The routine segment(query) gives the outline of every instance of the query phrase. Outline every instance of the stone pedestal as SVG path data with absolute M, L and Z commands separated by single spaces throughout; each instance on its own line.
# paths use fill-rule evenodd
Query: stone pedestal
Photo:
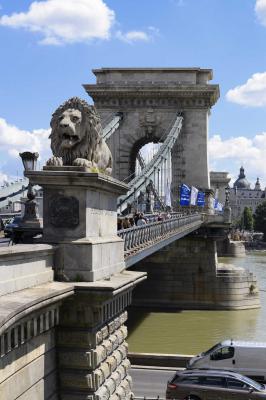
M 117 235 L 117 197 L 127 192 L 127 186 L 113 178 L 102 174 L 86 172 L 86 169 L 79 167 L 45 167 L 45 171 L 29 171 L 26 175 L 32 184 L 40 184 L 43 188 L 43 204 L 44 209 L 43 228 L 43 240 L 47 243 L 55 243 L 59 245 L 56 257 L 56 273 L 61 279 L 75 281 L 94 281 L 105 278 L 124 269 L 124 253 L 123 242 Z
M 128 191 L 126 185 L 106 175 L 91 173 L 80 167 L 46 167 L 44 171 L 31 171 L 26 173 L 31 183 L 43 186 L 44 211 L 43 216 L 43 238 L 45 242 L 57 244 L 55 263 L 57 275 L 60 279 L 73 281 L 74 295 L 63 302 L 60 311 L 60 324 L 57 334 L 58 373 L 60 400 L 113 400 L 132 399 L 132 383 L 128 371 L 131 364 L 127 358 L 126 328 L 124 324 L 127 318 L 126 308 L 131 302 L 131 293 L 136 284 L 146 278 L 145 273 L 123 271 L 125 267 L 124 258 L 124 241 L 117 236 L 117 198 Z

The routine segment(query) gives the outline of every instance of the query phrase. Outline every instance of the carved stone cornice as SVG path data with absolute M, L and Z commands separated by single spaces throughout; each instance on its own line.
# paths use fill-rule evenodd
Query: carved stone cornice
M 95 102 L 105 102 L 105 105 L 113 106 L 124 105 L 131 106 L 155 105 L 153 106 L 168 105 L 179 105 L 184 107 L 188 106 L 189 107 L 201 107 L 199 106 L 209 107 L 213 106 L 219 98 L 219 85 L 166 85 L 117 85 L 95 84 L 85 84 L 84 87 L 87 93 L 92 97 Z M 131 100 L 127 103 L 123 102 L 124 99 Z M 140 101 L 144 99 L 146 104 L 144 104 Z M 164 100 L 168 103 L 164 103 L 160 100 Z M 151 102 L 146 102 L 149 98 Z

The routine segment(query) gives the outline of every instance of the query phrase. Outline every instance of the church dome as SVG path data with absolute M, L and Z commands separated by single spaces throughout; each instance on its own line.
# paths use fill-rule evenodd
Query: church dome
M 243 167 L 240 168 L 240 173 L 238 178 L 234 183 L 234 188 L 243 189 L 250 189 L 250 184 L 246 178 Z

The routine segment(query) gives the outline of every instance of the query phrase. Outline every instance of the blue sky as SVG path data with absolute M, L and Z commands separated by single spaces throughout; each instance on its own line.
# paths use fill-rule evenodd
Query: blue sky
M 237 175 L 240 164 L 244 164 L 248 177 L 253 184 L 258 175 L 266 185 L 265 159 L 266 153 L 266 0 L 48 0 L 38 1 L 24 0 L 0 0 L 0 42 L 1 50 L 0 73 L 0 180 L 10 176 L 22 175 L 22 169 L 17 157 L 18 152 L 27 149 L 39 150 L 43 162 L 48 155 L 48 143 L 49 125 L 51 113 L 61 102 L 74 95 L 89 100 L 81 84 L 95 81 L 91 69 L 99 67 L 193 67 L 212 68 L 214 72 L 213 83 L 220 84 L 221 96 L 210 117 L 210 169 L 229 171 L 233 177 Z

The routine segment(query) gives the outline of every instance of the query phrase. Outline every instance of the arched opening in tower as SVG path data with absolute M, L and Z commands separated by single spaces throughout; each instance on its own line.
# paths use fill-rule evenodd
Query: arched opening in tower
M 160 157 L 160 150 L 163 143 L 156 141 L 149 141 L 149 142 L 135 148 L 135 151 L 133 156 L 134 170 L 132 177 L 140 176 L 146 170 L 151 166 L 156 158 L 160 161 L 153 167 L 152 174 L 146 179 L 147 174 L 143 177 L 146 181 L 146 193 L 141 194 L 143 198 L 149 195 L 153 200 L 155 209 L 160 209 L 164 208 L 166 202 L 166 198 L 170 196 L 171 177 L 172 173 L 171 168 L 171 152 L 169 151 L 168 157 Z M 168 200 L 168 206 L 169 205 L 170 200 Z

